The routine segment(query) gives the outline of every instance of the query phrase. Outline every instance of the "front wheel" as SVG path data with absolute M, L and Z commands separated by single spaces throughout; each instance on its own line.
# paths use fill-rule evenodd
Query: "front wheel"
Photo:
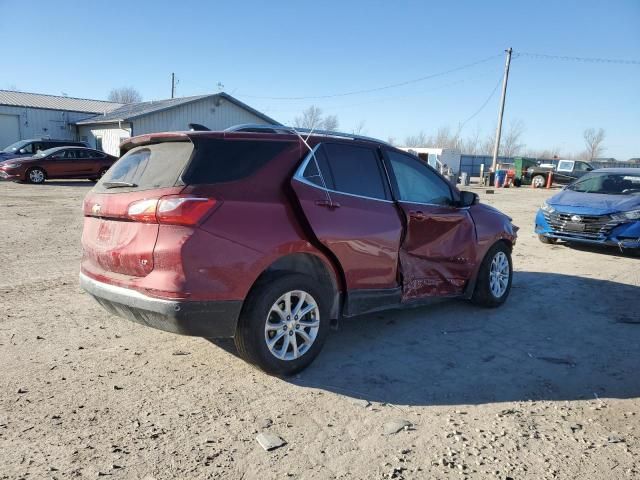
M 285 376 L 295 374 L 308 366 L 320 352 L 329 330 L 329 296 L 322 288 L 306 276 L 295 273 L 284 273 L 277 276 L 270 276 L 261 280 L 253 289 L 245 302 L 239 321 L 235 339 L 237 350 L 242 358 L 268 373 Z
M 542 188 L 546 186 L 547 181 L 544 175 L 537 175 L 532 178 L 532 183 L 535 188 Z
M 506 301 L 510 291 L 513 276 L 511 255 L 509 247 L 503 242 L 497 242 L 489 251 L 484 258 L 479 270 L 475 288 L 472 298 L 472 302 L 479 305 L 487 307 L 497 307 Z
M 36 167 L 31 169 L 27 172 L 27 179 L 29 183 L 36 184 L 41 184 L 45 182 L 46 176 L 44 171 L 40 167 Z

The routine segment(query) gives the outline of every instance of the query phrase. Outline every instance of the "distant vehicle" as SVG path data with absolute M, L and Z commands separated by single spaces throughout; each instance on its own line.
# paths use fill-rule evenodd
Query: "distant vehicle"
M 530 167 L 526 170 L 525 177 L 527 181 L 536 187 L 541 188 L 547 184 L 549 173 L 553 171 L 553 183 L 564 184 L 569 184 L 594 169 L 589 163 L 583 161 L 565 160 L 560 160 L 555 163 L 547 163 L 541 164 L 535 167 Z
M 42 151 L 57 147 L 68 146 L 75 146 L 88 148 L 87 143 L 68 140 L 62 140 L 43 138 L 38 139 L 29 139 L 16 142 L 8 146 L 1 151 L 0 152 L 0 161 L 21 157 L 27 157 L 32 156 Z
M 436 298 L 465 298 L 485 307 L 498 307 L 508 298 L 512 280 L 511 253 L 518 231 L 507 215 L 480 203 L 477 194 L 458 190 L 423 161 L 379 140 L 334 132 L 304 131 L 272 126 L 242 126 L 226 132 L 197 131 L 146 135 L 129 139 L 120 146 L 125 153 L 85 198 L 80 283 L 109 312 L 149 326 L 177 333 L 206 337 L 233 337 L 241 357 L 270 373 L 288 375 L 305 368 L 318 355 L 333 320 L 373 311 L 431 302 Z
M 0 161 L 0 180 L 24 181 L 37 184 L 42 183 L 47 179 L 64 179 L 85 178 L 96 182 L 118 158 L 99 151 L 83 147 L 57 147 L 45 150 L 30 157 L 23 157 Z
M 535 224 L 535 231 L 543 243 L 553 243 L 558 240 L 587 243 L 599 245 L 609 245 L 640 252 L 640 168 L 606 168 L 593 171 L 566 187 L 562 191 L 545 202 L 536 215 Z

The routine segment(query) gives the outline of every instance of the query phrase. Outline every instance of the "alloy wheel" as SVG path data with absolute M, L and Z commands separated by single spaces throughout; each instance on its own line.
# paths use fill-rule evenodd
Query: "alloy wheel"
M 36 169 L 29 171 L 29 178 L 31 182 L 36 183 L 40 183 L 44 181 L 44 174 L 41 170 L 37 169 Z
M 304 355 L 312 346 L 318 334 L 320 323 L 320 314 L 317 302 L 309 293 L 299 290 L 287 292 L 277 299 L 267 315 L 265 326 L 265 342 L 271 354 L 278 359 L 288 361 L 297 359 Z
M 510 265 L 506 254 L 502 251 L 498 251 L 491 261 L 490 272 L 489 271 L 490 279 L 490 290 L 494 297 L 498 299 L 504 295 L 509 285 L 510 273 Z

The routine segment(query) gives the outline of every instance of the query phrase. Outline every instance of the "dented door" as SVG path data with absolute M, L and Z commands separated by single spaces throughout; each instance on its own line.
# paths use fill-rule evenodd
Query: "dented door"
M 474 271 L 476 260 L 476 233 L 474 223 L 467 209 L 457 207 L 453 191 L 449 183 L 434 170 L 416 157 L 399 151 L 387 149 L 384 153 L 388 172 L 398 207 L 404 217 L 405 233 L 400 247 L 399 262 L 403 290 L 402 297 L 403 301 L 429 296 L 453 296 L 461 294 Z
M 406 234 L 400 249 L 400 264 L 403 281 L 403 301 L 427 296 L 445 296 L 458 295 L 462 293 L 475 268 L 476 246 L 475 226 L 467 210 L 450 207 L 401 202 L 399 204 L 405 216 L 406 222 Z

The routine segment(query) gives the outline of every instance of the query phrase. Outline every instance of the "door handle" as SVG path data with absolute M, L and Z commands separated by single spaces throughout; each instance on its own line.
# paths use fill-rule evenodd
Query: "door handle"
M 409 213 L 410 217 L 417 220 L 423 220 L 425 219 L 425 215 L 424 212 L 417 210 L 411 210 Z
M 316 200 L 316 205 L 325 207 L 331 209 L 339 208 L 340 204 L 336 202 L 334 202 L 327 200 Z

